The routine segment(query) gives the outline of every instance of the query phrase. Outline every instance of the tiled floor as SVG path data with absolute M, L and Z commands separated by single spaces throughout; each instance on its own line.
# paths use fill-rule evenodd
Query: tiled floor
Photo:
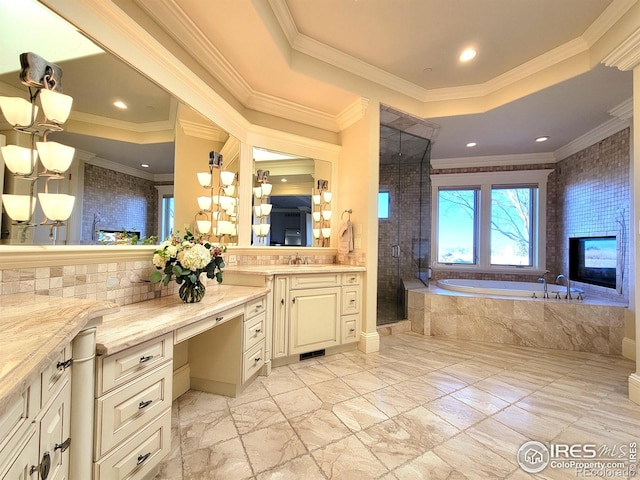
M 269 377 L 260 377 L 236 399 L 189 390 L 175 404 L 171 454 L 157 479 L 258 479 L 346 479 L 476 479 L 577 478 L 574 471 L 548 468 L 536 476 L 524 473 L 517 465 L 516 451 L 527 440 L 561 443 L 592 443 L 611 446 L 640 440 L 640 407 L 627 400 L 627 378 L 634 368 L 634 363 L 620 357 L 489 344 L 429 337 L 409 333 L 382 337 L 380 353 L 365 355 L 357 351 L 313 359 L 291 366 L 275 368 Z

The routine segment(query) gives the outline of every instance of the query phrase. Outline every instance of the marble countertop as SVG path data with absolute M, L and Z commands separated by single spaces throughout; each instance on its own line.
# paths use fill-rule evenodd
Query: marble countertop
M 221 285 L 216 284 L 207 287 L 206 293 L 201 302 L 191 304 L 183 303 L 177 295 L 168 296 L 124 306 L 116 313 L 104 318 L 103 323 L 98 327 L 96 352 L 101 355 L 109 355 L 180 328 L 258 298 L 268 293 L 269 289 L 262 287 L 256 287 Z
M 88 325 L 98 323 L 95 319 L 117 311 L 119 307 L 112 302 L 70 298 L 52 297 L 29 294 L 0 295 L 0 329 L 2 333 L 0 339 L 0 411 L 2 411 L 35 380 L 41 372 L 78 333 Z
M 272 275 L 281 274 L 302 274 L 325 273 L 338 273 L 361 272 L 367 271 L 364 266 L 358 266 L 335 264 L 319 264 L 297 265 L 280 264 L 278 265 L 251 265 L 227 267 L 223 270 L 230 273 L 253 274 Z

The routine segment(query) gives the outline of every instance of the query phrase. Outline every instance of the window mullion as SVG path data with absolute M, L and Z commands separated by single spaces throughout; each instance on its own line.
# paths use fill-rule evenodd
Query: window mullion
M 490 268 L 490 254 L 491 246 L 490 242 L 491 210 L 491 185 L 487 184 L 482 184 L 480 192 L 479 223 L 478 242 L 479 240 L 479 254 L 478 265 L 482 268 Z

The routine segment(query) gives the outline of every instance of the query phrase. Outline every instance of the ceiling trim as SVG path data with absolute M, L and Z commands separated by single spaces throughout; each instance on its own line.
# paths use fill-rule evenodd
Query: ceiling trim
M 137 133 L 142 133 L 159 132 L 169 130 L 173 130 L 173 123 L 169 120 L 164 120 L 153 122 L 141 123 L 137 123 L 114 119 L 102 116 L 76 111 L 72 111 L 70 115 L 70 119 L 81 122 L 115 129 L 131 131 Z
M 480 167 L 512 166 L 519 165 L 532 165 L 554 163 L 557 161 L 553 153 L 539 153 L 535 154 L 524 154 L 474 157 L 463 157 L 443 159 L 431 159 L 431 168 L 436 170 L 441 169 Z
M 286 152 L 289 154 L 315 158 L 324 160 L 337 161 L 342 146 L 294 134 L 256 125 L 252 125 L 247 135 L 247 143 L 252 146 L 264 148 L 280 152 Z
M 95 156 L 84 159 L 84 163 L 132 176 L 144 179 L 150 181 L 154 181 L 154 174 L 146 172 L 105 159 Z
M 625 101 L 611 109 L 608 113 L 613 116 L 623 119 L 631 119 L 633 116 L 633 96 Z
M 617 22 L 638 0 L 614 0 L 593 23 L 585 31 L 582 36 L 590 47 L 596 43 L 606 32 L 614 26 Z
M 593 145 L 630 126 L 630 120 L 616 117 L 611 119 L 592 130 L 572 141 L 557 150 L 553 154 L 557 162 L 560 161 L 585 149 Z
M 227 132 L 213 125 L 182 119 L 178 119 L 179 124 L 186 135 L 198 138 L 220 142 L 225 142 L 229 135 Z
M 618 46 L 609 53 L 602 61 L 606 66 L 612 66 L 624 71 L 631 70 L 640 64 L 640 28 L 638 28 L 630 35 Z
M 337 120 L 339 131 L 341 131 L 349 127 L 354 124 L 365 116 L 369 103 L 369 99 L 365 98 L 359 98 L 337 115 Z

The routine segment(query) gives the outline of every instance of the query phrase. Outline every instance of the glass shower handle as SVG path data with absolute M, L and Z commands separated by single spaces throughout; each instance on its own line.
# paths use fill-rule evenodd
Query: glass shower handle
M 400 246 L 397 244 L 391 246 L 391 257 L 394 258 L 399 258 L 400 254 Z

